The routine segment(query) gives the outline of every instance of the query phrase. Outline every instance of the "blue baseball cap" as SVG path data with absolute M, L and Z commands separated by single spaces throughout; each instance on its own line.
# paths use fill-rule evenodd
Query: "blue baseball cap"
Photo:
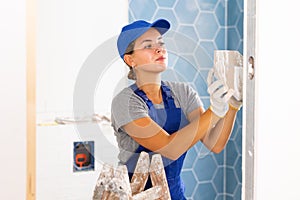
M 160 33 L 162 35 L 169 30 L 170 26 L 170 24 L 167 20 L 163 19 L 158 19 L 152 23 L 142 20 L 138 20 L 131 23 L 123 27 L 117 41 L 117 45 L 120 57 L 123 59 L 127 49 L 130 43 L 137 39 L 139 37 L 152 27 L 157 29 Z

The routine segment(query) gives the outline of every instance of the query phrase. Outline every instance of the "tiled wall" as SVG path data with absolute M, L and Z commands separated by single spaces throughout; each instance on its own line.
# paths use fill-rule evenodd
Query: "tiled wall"
M 172 1 L 168 0 L 129 0 L 129 22 L 138 19 L 143 19 L 149 21 L 153 21 L 158 18 L 164 18 L 170 21 L 171 25 L 171 29 L 165 36 L 166 43 L 169 53 L 169 68 L 163 75 L 163 79 L 181 81 L 185 81 L 189 83 L 197 90 L 203 101 L 206 109 L 209 105 L 209 97 L 207 93 L 206 78 L 209 70 L 213 64 L 213 51 L 219 49 L 238 50 L 241 54 L 243 50 L 243 0 L 176 0 Z M 241 170 L 242 160 L 242 111 L 239 111 L 235 126 L 231 137 L 226 148 L 219 154 L 214 154 L 209 152 L 200 142 L 190 150 L 186 159 L 182 175 L 186 185 L 186 195 L 188 199 L 199 200 L 228 200 L 232 199 L 236 200 L 241 199 L 242 169 Z

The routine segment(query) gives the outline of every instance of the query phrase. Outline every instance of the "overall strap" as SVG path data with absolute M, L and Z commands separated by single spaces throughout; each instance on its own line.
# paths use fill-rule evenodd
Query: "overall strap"
M 162 95 L 163 99 L 165 108 L 176 108 L 175 104 L 174 99 L 172 96 L 172 94 L 170 89 L 162 80 L 161 83 Z M 134 92 L 136 94 L 142 98 L 147 105 L 149 109 L 153 106 L 153 104 L 152 102 L 143 91 L 138 88 L 136 84 L 132 84 L 130 87 Z
M 170 89 L 162 80 L 161 84 L 162 92 L 164 103 L 166 108 L 176 108 L 175 104 L 174 99 L 172 96 L 172 94 Z
M 135 94 L 142 98 L 147 105 L 149 109 L 153 106 L 153 103 L 152 102 L 147 96 L 144 92 L 145 91 L 140 90 L 135 83 L 130 86 L 130 87 L 134 92 Z

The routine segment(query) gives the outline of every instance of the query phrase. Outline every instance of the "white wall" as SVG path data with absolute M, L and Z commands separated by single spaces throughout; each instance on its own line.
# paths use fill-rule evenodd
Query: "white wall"
M 102 125 L 101 131 L 94 131 L 91 124 L 87 123 L 85 124 L 81 124 L 82 128 L 90 130 L 82 134 L 78 134 L 77 129 L 74 125 L 48 126 L 40 126 L 36 129 L 38 133 L 37 138 L 37 190 L 36 196 L 37 200 L 88 200 L 92 199 L 94 189 L 103 163 L 109 163 L 115 166 L 117 165 L 117 156 L 118 150 L 116 142 L 115 143 L 112 129 L 110 125 Z M 95 159 L 95 165 L 94 170 L 87 171 L 73 172 L 73 143 L 81 141 L 94 141 L 94 152 L 92 152 Z
M 120 27 L 127 22 L 127 1 L 121 0 L 100 1 L 96 0 L 82 1 L 53 1 L 37 0 L 38 13 L 37 36 L 37 109 L 39 113 L 50 113 L 70 111 L 72 107 L 72 97 L 74 86 L 74 81 L 82 64 L 91 51 L 107 39 L 114 36 L 120 31 Z M 26 32 L 26 0 L 0 1 L 0 92 L 1 96 L 0 107 L 1 138 L 0 143 L 1 160 L 0 169 L 0 199 L 21 200 L 26 198 Z M 77 184 L 88 182 L 93 185 L 97 172 L 92 175 L 90 173 L 85 180 Z M 54 131 L 61 137 L 66 127 L 57 131 L 48 127 L 44 130 L 45 134 Z M 55 194 L 63 199 L 72 199 L 75 194 L 69 191 L 65 195 Z M 98 109 L 107 108 L 108 99 L 99 103 Z M 125 70 L 114 70 L 111 77 L 118 78 L 117 74 L 123 74 Z M 46 156 L 40 155 L 44 152 L 51 155 L 51 149 L 45 149 L 37 155 L 47 160 Z M 39 140 L 43 135 L 43 127 L 39 127 L 37 135 Z M 107 93 L 105 97 L 109 99 L 112 94 L 111 90 L 103 90 Z M 87 199 L 92 194 L 88 196 L 77 195 L 77 199 Z M 112 80 L 105 74 L 103 80 Z M 47 196 L 52 199 L 51 193 L 40 195 Z M 51 134 L 50 138 L 55 142 L 56 138 Z M 47 184 L 47 179 L 41 181 Z M 76 181 L 70 180 L 70 182 L 76 184 Z M 42 189 L 39 184 L 37 190 Z M 38 149 L 42 144 L 37 144 Z M 76 176 L 82 177 L 83 173 Z M 115 62 L 111 66 L 119 64 Z M 72 131 L 66 131 L 72 135 Z M 52 177 L 49 173 L 47 178 Z M 88 181 L 93 179 L 93 183 Z M 70 184 L 68 188 L 73 188 Z M 75 189 L 79 193 L 83 192 Z
M 300 199 L 299 185 L 300 175 L 300 145 L 299 106 L 300 101 L 299 62 L 300 32 L 297 21 L 300 17 L 300 12 L 294 1 L 288 0 L 283 2 L 279 1 L 256 1 L 258 5 L 258 54 L 256 71 L 258 87 L 257 100 L 257 128 L 256 139 L 257 145 L 256 154 L 256 196 L 258 200 L 263 200 Z
M 5 199 L 20 200 L 25 199 L 26 189 L 26 104 L 25 55 L 25 0 L 12 0 L 10 1 L 1 1 L 0 4 L 0 97 L 0 125 L 1 123 L 0 140 L 0 198 Z
M 37 129 L 37 200 L 84 200 L 92 198 L 94 188 L 103 162 L 117 164 L 117 147 L 115 143 L 107 142 L 111 139 L 115 139 L 111 127 L 103 131 L 97 128 L 96 124 L 88 123 L 81 126 L 66 125 L 50 126 L 56 117 L 65 118 L 73 118 L 73 111 L 74 93 L 78 76 L 81 76 L 86 62 L 96 50 L 97 56 L 93 57 L 92 64 L 96 68 L 92 67 L 84 78 L 82 87 L 84 92 L 97 85 L 95 93 L 91 95 L 95 102 L 94 111 L 99 114 L 107 114 L 110 110 L 110 105 L 116 85 L 121 86 L 119 80 L 126 75 L 127 68 L 118 55 L 110 61 L 110 66 L 100 60 L 105 60 L 106 52 L 111 52 L 116 49 L 116 37 L 119 33 L 122 26 L 128 22 L 128 2 L 123 0 L 112 0 L 108 1 L 90 0 L 86 1 L 78 0 L 38 0 L 37 49 L 37 118 L 39 125 Z M 95 147 L 95 171 L 73 172 L 73 142 L 94 141 Z M 99 73 L 98 81 L 90 84 L 95 73 Z M 97 50 L 104 45 L 109 40 L 109 48 Z M 88 98 L 82 93 L 79 98 Z M 103 69 L 101 75 L 97 69 Z M 87 117 L 85 112 L 81 117 Z
M 108 1 L 90 0 L 86 1 L 76 0 L 66 0 L 62 1 L 58 0 L 37 0 L 38 4 L 37 31 L 37 113 L 70 113 L 73 109 L 73 97 L 76 81 L 83 66 L 86 61 L 92 53 L 96 49 L 108 40 L 118 35 L 121 27 L 127 23 L 128 19 L 127 12 L 128 2 L 123 0 L 112 0 Z M 98 88 L 95 95 L 95 110 L 110 111 L 110 103 L 113 90 L 118 81 L 125 73 L 126 67 L 119 58 L 109 66 L 110 72 L 102 74 L 100 78 Z M 108 53 L 116 49 L 116 45 L 115 41 L 111 41 L 110 49 L 105 49 Z M 104 63 L 92 63 L 97 65 L 101 68 L 105 68 Z M 102 51 L 100 51 L 99 57 L 105 56 Z M 92 81 L 87 77 L 86 82 Z M 103 98 L 98 98 L 100 94 Z M 102 83 L 104 78 L 106 82 Z

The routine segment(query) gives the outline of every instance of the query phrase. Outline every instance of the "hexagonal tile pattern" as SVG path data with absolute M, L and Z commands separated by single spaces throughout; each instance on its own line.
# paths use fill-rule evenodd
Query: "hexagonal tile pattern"
M 235 190 L 238 189 L 238 178 L 236 174 L 234 169 L 230 167 L 227 167 L 226 172 L 226 177 L 228 177 L 228 179 L 226 179 L 226 192 L 229 194 L 234 194 Z
M 155 13 L 154 19 L 163 18 L 169 19 L 168 20 L 171 24 L 171 29 L 173 30 L 177 30 L 178 24 L 178 23 L 175 13 L 174 15 L 174 10 L 170 9 L 159 9 L 156 14 Z
M 177 1 L 172 1 L 160 0 L 156 0 L 157 3 L 159 7 L 163 7 L 172 8 L 173 6 L 176 2 Z
M 225 46 L 226 45 L 224 40 L 226 32 L 225 28 L 220 28 L 218 31 L 218 32 L 214 41 L 217 47 L 216 49 L 222 50 L 226 49 Z
M 228 16 L 228 20 L 227 18 L 228 24 L 226 25 L 231 26 L 232 26 L 236 24 L 237 20 L 241 15 L 241 11 L 239 6 L 236 0 L 228 0 L 228 5 L 226 6 L 228 6 L 227 10 L 228 8 L 228 13 L 231 13 Z
M 196 86 L 197 92 L 200 94 L 204 94 L 202 95 L 208 96 L 206 83 L 206 79 L 200 75 L 197 78 L 196 76 L 195 82 L 194 80 Z
M 152 17 L 154 12 L 156 11 L 157 7 L 154 1 L 142 0 L 131 0 L 129 5 L 135 19 L 140 19 L 151 20 Z
M 237 24 L 237 28 L 239 35 L 240 38 L 244 37 L 243 36 L 243 22 L 244 18 L 245 17 L 241 16 L 238 21 Z
M 193 25 L 179 25 L 179 27 L 178 32 L 183 34 L 190 38 L 191 39 L 195 40 L 195 42 L 198 41 L 198 36 L 195 29 Z
M 181 52 L 185 54 L 189 54 L 188 53 L 192 54 L 197 46 L 197 42 L 189 37 L 179 32 L 176 32 L 176 34 L 174 34 L 174 38 L 177 49 L 180 49 L 180 53 Z
M 202 183 L 198 184 L 198 185 L 195 192 L 193 196 L 193 199 L 202 200 L 211 200 L 216 198 L 214 197 L 218 194 L 217 193 L 215 189 L 212 184 L 212 183 L 208 182 L 210 183 Z
M 208 13 L 204 12 L 206 13 L 201 13 L 196 21 L 196 29 L 199 34 L 200 38 L 205 39 L 212 40 L 215 36 L 219 28 L 219 25 L 215 16 L 213 13 Z
M 200 159 L 198 159 L 195 164 L 194 169 L 198 181 L 207 181 L 212 180 L 213 177 L 217 170 L 217 164 L 212 155 L 210 154 Z
M 187 187 L 185 187 L 185 193 L 186 197 L 192 197 L 194 191 L 197 186 L 197 180 L 196 180 L 192 170 L 183 170 L 181 176 L 184 182 L 189 183 L 189 186 Z
M 234 166 L 235 163 L 238 157 L 239 153 L 234 141 L 233 140 L 229 140 L 227 144 L 226 153 L 226 164 L 229 166 Z
M 224 174 L 226 170 L 227 169 L 223 167 L 219 167 L 218 169 L 217 167 L 217 172 L 212 181 L 213 181 L 213 184 L 216 189 L 217 192 L 219 193 L 223 193 L 224 189 Z
M 204 48 L 200 45 L 196 47 L 195 52 L 195 56 L 197 63 L 197 68 L 211 68 L 213 65 L 213 59 L 208 54 Z
M 163 80 L 174 81 L 184 82 L 185 80 L 183 76 L 180 76 L 182 75 L 173 69 L 168 69 L 162 74 L 162 78 Z
M 186 169 L 192 169 L 195 161 L 197 158 L 197 151 L 195 147 L 192 147 L 188 152 L 186 156 L 186 159 L 185 159 L 183 168 Z
M 175 71 L 179 72 L 179 73 L 186 81 L 187 82 L 192 82 L 197 71 L 189 61 L 185 59 L 178 59 L 176 65 L 174 67 Z
M 186 24 L 193 24 L 199 12 L 198 12 L 199 10 L 195 1 L 196 0 L 178 0 L 175 6 L 174 10 L 178 17 L 178 21 L 181 23 Z
M 213 61 L 214 54 L 214 50 L 216 49 L 215 43 L 212 41 L 202 41 L 201 43 L 200 41 L 200 46 L 205 50 L 209 58 L 209 60 Z
M 242 183 L 242 156 L 240 155 L 237 160 L 237 161 L 234 166 L 234 167 L 238 180 L 239 183 Z
M 237 50 L 239 47 L 241 41 L 236 39 L 236 38 L 240 38 L 238 32 L 236 28 L 228 28 L 228 34 L 231 35 L 232 38 L 229 38 L 228 41 L 227 46 L 228 44 L 228 49 L 231 50 Z
M 218 0 L 198 0 L 198 4 L 201 10 L 208 11 L 213 11 L 215 7 L 218 2 Z
M 222 26 L 226 26 L 225 22 L 226 22 L 224 15 L 225 16 L 226 3 L 225 5 L 224 1 L 219 1 L 215 10 L 215 14 L 217 18 L 220 25 Z
M 244 0 L 176 0 L 172 1 L 160 0 L 129 0 L 129 21 L 140 19 L 151 21 L 160 18 L 164 18 L 170 21 L 171 25 L 170 31 L 165 34 L 165 40 L 169 54 L 169 66 L 167 71 L 161 77 L 166 80 L 183 81 L 188 82 L 199 94 L 206 110 L 209 106 L 209 97 L 207 92 L 206 79 L 209 70 L 213 65 L 213 51 L 217 49 L 224 50 L 224 49 L 237 50 L 243 54 L 243 10 Z M 206 200 L 214 199 L 221 200 L 225 199 L 228 200 L 232 199 L 237 200 L 241 199 L 242 177 L 242 110 L 238 112 L 236 122 L 230 139 L 226 147 L 221 153 L 217 154 L 211 153 L 202 143 L 198 143 L 188 151 L 181 176 L 186 186 L 186 190 L 185 194 L 188 200 Z

